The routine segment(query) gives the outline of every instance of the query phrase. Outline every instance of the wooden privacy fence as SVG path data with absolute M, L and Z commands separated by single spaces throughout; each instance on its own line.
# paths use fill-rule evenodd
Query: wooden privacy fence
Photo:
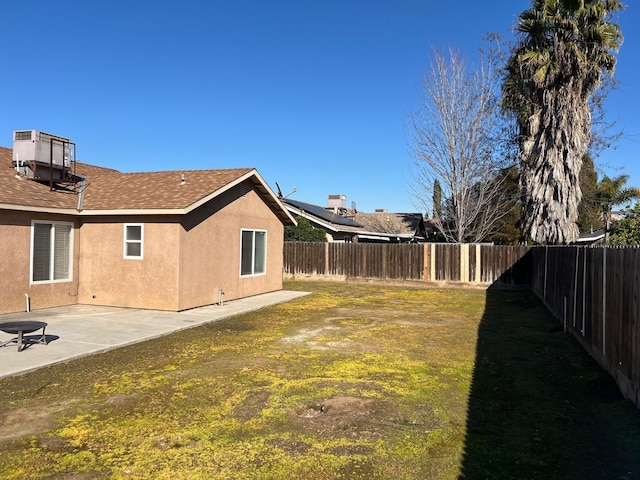
M 302 275 L 393 280 L 415 280 L 439 282 L 455 282 L 476 284 L 509 285 L 528 286 L 530 281 L 530 263 L 528 255 L 529 247 L 458 244 L 384 244 L 284 242 L 284 274 L 290 276 Z
M 565 331 L 571 332 L 583 346 L 615 379 L 624 395 L 640 407 L 640 322 L 638 318 L 640 311 L 640 249 L 635 247 L 620 248 L 602 247 L 534 247 L 531 252 L 533 269 L 532 288 L 554 315 L 561 320 Z
M 426 254 L 428 261 L 428 274 L 424 279 L 432 281 L 457 282 L 501 286 L 529 286 L 531 274 L 530 260 L 528 255 L 529 247 L 523 246 L 503 246 L 476 244 L 425 244 Z
M 284 273 L 291 275 L 315 275 L 339 277 L 412 280 L 421 280 L 423 276 L 424 254 L 424 249 L 422 245 L 412 244 L 375 244 L 341 243 L 285 242 L 284 247 Z

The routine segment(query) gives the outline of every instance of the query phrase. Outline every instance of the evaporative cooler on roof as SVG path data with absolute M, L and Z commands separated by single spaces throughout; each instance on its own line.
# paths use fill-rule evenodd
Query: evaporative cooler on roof
M 55 168 L 62 169 L 70 167 L 71 151 L 72 142 L 69 139 L 34 130 L 23 130 L 14 132 L 13 153 L 13 160 L 14 164 L 29 162 L 35 162 L 39 164 L 49 166 L 51 162 Z
M 14 131 L 13 146 L 13 164 L 17 172 L 35 180 L 46 181 L 57 183 L 67 183 L 70 178 L 69 171 L 71 166 L 71 162 L 75 160 L 75 144 L 66 138 L 35 130 L 20 130 Z

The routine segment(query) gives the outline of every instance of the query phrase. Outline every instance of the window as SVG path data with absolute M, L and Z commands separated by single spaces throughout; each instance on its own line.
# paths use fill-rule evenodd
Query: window
M 252 230 L 241 230 L 241 276 L 265 274 L 266 270 L 266 231 Z
M 32 226 L 31 265 L 31 283 L 46 282 L 71 281 L 72 277 L 72 224 L 65 222 L 49 222 L 33 221 Z
M 124 259 L 143 259 L 143 224 L 124 224 Z

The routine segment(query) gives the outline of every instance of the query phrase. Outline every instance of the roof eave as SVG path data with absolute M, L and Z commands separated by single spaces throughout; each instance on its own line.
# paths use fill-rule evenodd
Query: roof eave
M 285 225 L 297 226 L 297 221 L 268 185 L 258 172 L 254 168 L 251 172 L 257 181 L 259 190 L 268 197 L 269 201 L 275 206 L 275 211 L 282 219 Z
M 364 231 L 359 233 L 359 235 L 367 238 L 371 238 L 376 237 L 381 239 L 400 238 L 409 240 L 415 238 L 415 235 L 407 234 L 386 233 L 378 232 Z
M 60 208 L 52 207 L 34 206 L 28 205 L 6 204 L 0 203 L 0 210 L 7 210 L 20 211 L 42 213 L 60 214 L 69 215 L 78 215 L 78 210 L 74 208 Z
M 297 225 L 296 220 L 280 201 L 256 170 L 253 169 L 184 208 L 163 208 L 155 209 L 151 208 L 95 209 L 90 208 L 79 210 L 75 208 L 61 208 L 0 203 L 0 209 L 8 210 L 55 214 L 75 215 L 84 217 L 91 216 L 109 216 L 158 215 L 182 215 L 187 214 L 248 179 L 254 179 L 255 184 L 266 203 L 271 206 L 284 225 Z
M 184 209 L 184 213 L 188 213 L 203 205 L 218 196 L 245 181 L 254 177 L 259 191 L 268 198 L 264 199 L 275 208 L 272 208 L 276 214 L 282 221 L 284 225 L 297 225 L 295 218 L 289 212 L 260 175 L 255 168 L 230 182 L 206 196 L 195 202 Z

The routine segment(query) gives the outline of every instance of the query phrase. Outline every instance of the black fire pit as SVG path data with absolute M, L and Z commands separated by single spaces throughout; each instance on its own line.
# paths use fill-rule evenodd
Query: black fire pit
M 35 343 L 47 345 L 47 342 L 45 334 L 45 329 L 48 323 L 37 321 L 13 321 L 0 323 L 0 330 L 9 334 L 16 335 L 18 336 L 1 344 L 0 347 L 16 342 L 18 347 L 18 352 L 22 351 L 28 344 Z M 43 334 L 38 338 L 33 338 L 25 339 L 24 335 L 38 331 L 41 329 Z

